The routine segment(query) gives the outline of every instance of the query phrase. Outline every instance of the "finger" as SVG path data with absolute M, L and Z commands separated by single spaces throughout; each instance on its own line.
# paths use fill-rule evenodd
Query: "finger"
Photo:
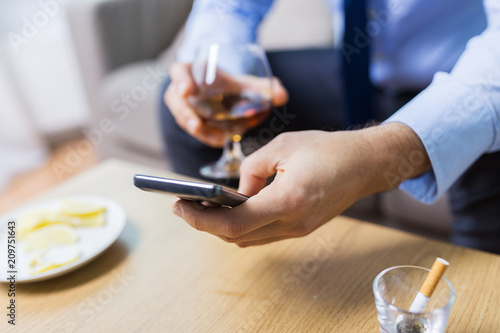
M 233 243 L 244 243 L 249 242 L 260 241 L 266 239 L 281 237 L 295 237 L 302 236 L 301 230 L 297 230 L 300 228 L 290 228 L 289 224 L 290 222 L 285 221 L 277 220 L 251 232 L 242 235 L 238 237 L 232 238 L 227 237 L 220 235 L 218 236 L 226 242 Z
M 172 83 L 168 89 L 165 96 L 166 102 L 180 127 L 181 127 L 187 132 L 201 141 L 211 146 L 219 147 L 223 145 L 224 139 L 222 132 L 205 128 L 202 121 L 187 101 L 188 96 L 192 95 L 197 93 L 197 88 L 191 73 L 191 64 L 175 63 L 171 67 L 170 72 Z
M 190 105 L 188 104 L 186 99 L 179 95 L 176 90 L 175 86 L 169 86 L 165 94 L 165 102 L 169 108 L 177 124 L 187 132 L 192 135 L 196 134 L 200 131 L 203 124 L 201 120 Z
M 272 83 L 272 100 L 273 106 L 278 107 L 285 105 L 288 101 L 289 98 L 287 90 L 284 87 L 281 82 L 278 78 L 274 77 Z
M 191 73 L 191 65 L 182 63 L 174 63 L 171 67 L 169 72 L 176 91 L 179 96 L 185 98 L 190 95 L 197 94 L 197 88 L 194 80 Z
M 278 237 L 274 237 L 260 240 L 245 242 L 237 243 L 235 244 L 242 248 L 253 246 L 263 245 L 278 241 L 287 239 L 294 238 L 294 236 L 280 236 Z
M 225 138 L 222 132 L 217 130 L 205 127 L 202 121 L 189 104 L 186 99 L 177 94 L 174 88 L 169 87 L 165 94 L 165 101 L 173 115 L 177 124 L 193 137 L 206 144 L 213 147 L 223 147 Z
M 271 81 L 271 85 L 269 85 L 269 80 L 261 78 L 253 77 L 246 77 L 248 76 L 235 80 L 231 80 L 225 79 L 224 81 L 227 88 L 225 89 L 231 89 L 235 91 L 235 92 L 240 91 L 243 89 L 249 89 L 258 92 L 260 92 L 267 96 L 269 92 L 269 88 L 271 88 L 270 94 L 271 92 L 272 105 L 276 107 L 282 106 L 287 103 L 289 98 L 287 90 L 284 87 L 279 79 L 274 76 Z
M 177 123 L 181 127 L 189 133 L 193 133 L 197 131 L 199 127 L 201 127 L 202 123 L 201 119 L 197 116 L 192 107 L 188 104 L 186 99 L 182 97 L 178 94 L 173 86 L 169 86 L 164 96 L 165 102 L 169 108 Z
M 218 130 L 208 128 L 204 126 L 200 126 L 202 127 L 197 128 L 192 135 L 203 143 L 213 148 L 223 148 L 226 138 L 223 132 Z
M 237 207 L 231 209 L 222 207 L 210 208 L 200 208 L 199 204 L 197 205 L 192 202 L 184 200 L 180 200 L 174 203 L 173 210 L 174 214 L 184 219 L 189 225 L 198 230 L 208 232 L 215 235 L 220 235 L 229 238 L 235 238 L 264 226 L 274 221 L 276 213 L 272 209 L 261 202 L 257 199 L 250 198 L 247 202 Z
M 276 139 L 263 147 L 244 159 L 240 168 L 240 179 L 238 191 L 248 196 L 252 196 L 258 193 L 266 184 L 267 178 L 273 175 L 278 171 L 281 161 L 280 156 L 282 156 L 283 151 L 278 148 L 281 146 Z

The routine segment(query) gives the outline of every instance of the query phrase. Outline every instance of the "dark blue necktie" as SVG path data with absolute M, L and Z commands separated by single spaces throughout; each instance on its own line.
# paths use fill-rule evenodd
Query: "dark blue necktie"
M 342 47 L 343 59 L 343 71 L 345 95 L 346 118 L 347 126 L 363 124 L 372 119 L 373 119 L 372 104 L 372 89 L 369 77 L 369 61 L 370 55 L 369 48 L 371 40 L 367 34 L 365 29 L 367 21 L 366 12 L 366 0 L 344 0 L 345 28 Z

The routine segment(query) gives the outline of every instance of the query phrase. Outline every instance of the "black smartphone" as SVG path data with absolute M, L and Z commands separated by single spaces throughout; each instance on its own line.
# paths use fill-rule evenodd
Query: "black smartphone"
M 215 184 L 196 182 L 142 175 L 136 174 L 134 177 L 134 185 L 139 188 L 146 191 L 151 191 L 170 195 L 178 197 L 182 199 L 196 201 L 205 201 L 222 206 L 229 207 L 234 207 L 246 201 L 249 197 L 235 191 Z

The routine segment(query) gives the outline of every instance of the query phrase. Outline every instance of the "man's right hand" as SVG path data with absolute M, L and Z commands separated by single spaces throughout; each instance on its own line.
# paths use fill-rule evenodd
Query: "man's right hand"
M 170 70 L 171 83 L 167 89 L 164 96 L 164 101 L 169 108 L 177 123 L 181 127 L 189 134 L 199 140 L 199 141 L 212 147 L 223 147 L 225 138 L 223 132 L 206 127 L 203 122 L 188 102 L 188 97 L 197 95 L 198 91 L 197 86 L 191 74 L 191 64 L 178 63 L 174 63 Z M 278 107 L 284 105 L 288 100 L 288 93 L 277 78 L 273 78 L 272 85 L 272 98 L 273 106 Z
M 418 135 L 408 126 L 395 122 L 354 131 L 325 132 L 321 131 L 306 131 L 283 133 L 262 148 L 246 158 L 241 167 L 240 185 L 238 191 L 251 197 L 244 203 L 231 209 L 220 207 L 208 207 L 185 200 L 179 200 L 173 205 L 174 213 L 182 218 L 195 229 L 211 233 L 228 242 L 235 243 L 242 247 L 265 244 L 284 239 L 305 236 L 342 212 L 359 199 L 374 193 L 395 188 L 403 181 L 423 174 L 432 168 L 428 155 Z M 267 179 L 275 174 L 273 181 L 267 186 Z

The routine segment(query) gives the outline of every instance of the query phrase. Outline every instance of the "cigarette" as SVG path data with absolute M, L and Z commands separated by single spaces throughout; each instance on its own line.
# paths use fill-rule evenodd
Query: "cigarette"
M 436 287 L 448 266 L 450 264 L 445 260 L 441 258 L 437 258 L 434 263 L 430 271 L 421 287 L 419 292 L 415 298 L 408 312 L 416 313 L 420 313 L 424 311 Z

